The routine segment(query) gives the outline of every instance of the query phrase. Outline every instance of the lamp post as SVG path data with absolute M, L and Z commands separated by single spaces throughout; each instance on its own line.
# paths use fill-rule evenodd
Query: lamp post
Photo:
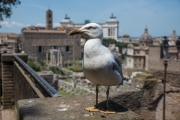
M 164 69 L 165 67 L 164 72 L 164 93 L 163 106 L 163 120 L 165 120 L 165 106 L 166 108 L 165 103 L 165 98 L 166 84 L 166 74 L 168 63 L 166 59 L 164 62 Z

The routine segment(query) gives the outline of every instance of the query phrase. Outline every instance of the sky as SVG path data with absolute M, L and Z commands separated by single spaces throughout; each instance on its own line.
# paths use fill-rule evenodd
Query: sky
M 89 20 L 92 22 L 101 23 L 105 23 L 110 17 L 112 12 L 116 18 L 119 22 L 119 36 L 122 36 L 124 34 L 128 34 L 132 37 L 140 37 L 144 32 L 145 27 L 147 26 L 149 34 L 153 37 L 167 36 L 171 35 L 173 30 L 176 30 L 176 34 L 180 37 L 180 0 L 20 0 L 21 4 L 16 7 L 13 7 L 13 13 L 11 18 L 5 18 L 3 22 L 0 23 L 1 25 L 0 32 L 21 33 L 21 28 L 33 25 L 36 26 L 45 26 L 45 15 L 46 11 L 50 8 L 53 12 L 53 21 L 54 27 L 60 26 L 59 22 L 64 19 L 66 13 L 74 23 L 84 23 L 84 20 Z

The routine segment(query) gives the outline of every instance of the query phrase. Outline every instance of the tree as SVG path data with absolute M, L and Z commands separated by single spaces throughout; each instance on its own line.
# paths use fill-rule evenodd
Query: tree
M 0 22 L 3 21 L 4 18 L 10 18 L 10 17 L 12 14 L 12 7 L 15 6 L 15 7 L 21 3 L 19 0 L 0 0 Z

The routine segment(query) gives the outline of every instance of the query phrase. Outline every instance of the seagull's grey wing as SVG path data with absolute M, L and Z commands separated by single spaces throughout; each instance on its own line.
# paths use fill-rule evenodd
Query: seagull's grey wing
M 114 58 L 114 59 L 119 66 L 119 68 L 120 66 L 122 70 L 121 62 L 118 56 L 113 52 L 112 53 L 112 54 Z
M 116 54 L 112 52 L 112 54 L 114 58 L 115 62 L 113 62 L 113 69 L 117 70 L 120 75 L 121 75 L 122 79 L 122 83 L 120 84 L 123 84 L 123 77 L 124 79 L 123 75 L 122 70 L 121 62 L 117 55 Z

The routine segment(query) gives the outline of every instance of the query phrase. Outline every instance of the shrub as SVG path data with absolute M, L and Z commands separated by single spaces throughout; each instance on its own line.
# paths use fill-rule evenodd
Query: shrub
M 114 39 L 110 38 L 104 38 L 103 41 L 106 42 L 113 44 L 111 43 L 116 43 L 118 42 Z
M 45 62 L 41 61 L 40 64 L 41 66 L 45 66 Z
M 56 71 L 56 67 L 52 66 L 54 67 L 50 67 L 50 70 L 54 73 L 58 72 Z
M 27 64 L 35 71 L 40 71 L 40 68 L 37 64 L 32 61 L 28 61 Z

